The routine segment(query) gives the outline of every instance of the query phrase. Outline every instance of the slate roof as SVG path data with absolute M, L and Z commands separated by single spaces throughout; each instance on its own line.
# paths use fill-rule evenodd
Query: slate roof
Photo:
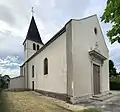
M 43 43 L 40 36 L 37 26 L 35 22 L 35 20 L 33 16 L 32 17 L 29 28 L 27 34 L 26 39 L 37 42 L 43 45 Z

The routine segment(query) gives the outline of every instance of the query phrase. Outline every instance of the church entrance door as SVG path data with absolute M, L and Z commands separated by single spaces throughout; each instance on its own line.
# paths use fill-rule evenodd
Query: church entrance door
M 95 64 L 93 64 L 93 85 L 94 91 L 94 95 L 100 94 L 100 66 L 99 66 Z

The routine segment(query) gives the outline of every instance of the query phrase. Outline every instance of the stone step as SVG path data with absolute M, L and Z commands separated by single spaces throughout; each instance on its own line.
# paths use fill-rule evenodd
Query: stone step
M 97 98 L 98 97 L 93 97 L 91 98 L 92 100 L 103 101 L 113 97 L 115 95 L 112 94 L 108 94 L 110 95 L 105 95 L 101 97 Z
M 98 98 L 109 95 L 109 94 L 113 94 L 109 92 L 107 93 L 106 93 L 94 95 L 92 96 Z

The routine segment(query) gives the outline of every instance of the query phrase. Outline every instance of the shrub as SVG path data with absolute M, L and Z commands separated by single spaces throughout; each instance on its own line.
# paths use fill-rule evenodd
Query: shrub
M 111 77 L 110 78 L 110 90 L 120 90 L 120 76 L 113 76 Z
M 0 74 L 0 92 L 4 89 L 8 88 L 10 81 L 10 77 L 7 75 L 1 76 Z

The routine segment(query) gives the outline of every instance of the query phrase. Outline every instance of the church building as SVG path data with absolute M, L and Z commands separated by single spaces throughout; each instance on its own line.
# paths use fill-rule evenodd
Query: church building
M 109 92 L 109 67 L 108 62 L 109 56 L 109 52 L 104 39 L 100 25 L 96 14 L 85 18 L 76 20 L 77 19 L 72 19 L 65 24 L 63 28 L 52 37 L 47 43 L 43 43 L 40 35 L 35 21 L 34 16 L 32 16 L 31 22 L 28 30 L 27 35 L 23 43 L 24 49 L 24 62 L 22 66 L 20 66 L 20 76 L 12 79 L 11 80 L 10 88 L 16 88 L 20 89 L 23 88 L 27 90 L 35 91 L 48 96 L 53 97 L 73 103 L 79 102 L 81 100 L 92 97 Z

